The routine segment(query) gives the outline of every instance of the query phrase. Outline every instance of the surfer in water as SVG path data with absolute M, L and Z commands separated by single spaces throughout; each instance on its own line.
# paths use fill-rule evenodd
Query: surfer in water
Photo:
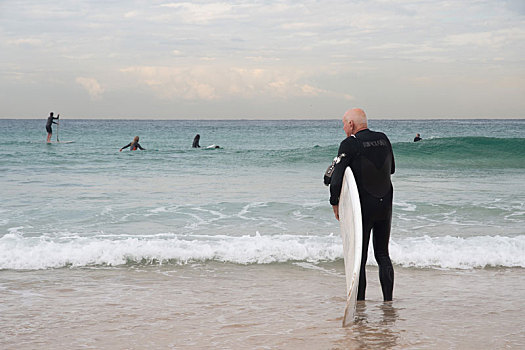
M 413 142 L 417 142 L 422 140 L 422 138 L 421 138 L 419 133 L 417 133 L 415 138 L 414 138 Z
M 200 138 L 200 136 L 198 133 L 194 138 L 192 146 L 192 148 L 200 148 L 199 142 Z
M 343 117 L 343 127 L 347 138 L 341 142 L 338 152 L 339 162 L 334 166 L 332 174 L 328 181 L 330 185 L 330 200 L 336 219 L 339 220 L 338 204 L 345 170 L 349 165 L 354 173 L 359 194 L 362 214 L 363 236 L 362 255 L 357 300 L 365 300 L 366 281 L 365 268 L 371 231 L 373 231 L 373 245 L 375 258 L 379 266 L 379 275 L 384 301 L 391 301 L 393 294 L 394 272 L 388 249 L 391 226 L 393 189 L 390 177 L 395 171 L 394 157 L 391 144 L 387 136 L 380 132 L 375 132 L 368 129 L 366 113 L 361 109 L 356 108 L 347 111 Z
M 56 118 L 52 116 L 55 113 L 51 112 L 48 118 L 47 119 L 46 127 L 47 135 L 47 143 L 49 143 L 51 142 L 52 132 L 52 124 L 58 124 L 53 120 L 58 120 L 59 118 L 59 113 Z
M 131 151 L 134 151 L 138 149 L 142 150 L 146 150 L 143 148 L 142 148 L 138 142 L 139 142 L 139 136 L 135 136 L 132 142 L 131 142 L 127 145 L 121 148 L 119 151 L 120 152 L 124 149 L 128 148 L 129 146 Z

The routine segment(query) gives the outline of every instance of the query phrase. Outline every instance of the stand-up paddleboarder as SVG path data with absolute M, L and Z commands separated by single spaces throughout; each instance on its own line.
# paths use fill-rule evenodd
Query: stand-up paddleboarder
M 46 127 L 47 135 L 47 143 L 49 143 L 51 142 L 52 132 L 52 124 L 59 124 L 53 121 L 59 119 L 59 113 L 56 118 L 54 117 L 53 116 L 53 112 L 50 112 L 50 114 L 48 118 L 47 119 Z

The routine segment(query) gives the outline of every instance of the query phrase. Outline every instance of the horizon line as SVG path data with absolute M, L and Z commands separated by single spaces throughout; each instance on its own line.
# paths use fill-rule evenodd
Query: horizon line
M 169 120 L 178 121 L 290 121 L 295 120 L 299 121 L 304 120 L 313 120 L 317 121 L 330 120 L 340 120 L 342 117 L 326 118 L 304 117 L 303 118 L 291 117 L 267 118 L 230 118 L 226 117 L 194 118 L 180 118 L 156 117 L 152 118 L 138 117 L 81 117 L 75 116 L 73 117 L 66 117 L 67 120 L 152 120 L 165 121 Z M 520 120 L 525 119 L 525 117 L 514 116 L 496 117 L 448 117 L 430 116 L 428 117 L 369 117 L 368 120 Z M 29 117 L 25 116 L 21 117 L 0 117 L 0 120 L 38 120 L 47 119 L 47 116 L 41 117 Z

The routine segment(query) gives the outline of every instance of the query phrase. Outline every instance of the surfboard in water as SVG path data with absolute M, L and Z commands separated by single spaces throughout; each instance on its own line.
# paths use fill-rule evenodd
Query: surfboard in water
M 347 300 L 343 318 L 343 327 L 354 321 L 358 288 L 360 269 L 362 250 L 362 224 L 361 209 L 358 190 L 352 170 L 349 166 L 345 171 L 339 204 L 339 216 L 343 247 L 346 281 Z
M 65 144 L 74 143 L 74 141 L 51 141 L 46 143 L 56 144 L 58 143 L 61 144 Z

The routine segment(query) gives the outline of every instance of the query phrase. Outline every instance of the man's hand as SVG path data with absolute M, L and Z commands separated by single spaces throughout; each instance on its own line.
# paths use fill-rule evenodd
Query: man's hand
M 339 221 L 338 205 L 333 205 L 332 207 L 334 212 L 335 218 Z

